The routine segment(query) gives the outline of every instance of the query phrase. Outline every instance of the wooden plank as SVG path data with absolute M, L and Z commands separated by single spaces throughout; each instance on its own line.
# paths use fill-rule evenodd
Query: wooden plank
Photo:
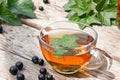
M 42 55 L 39 48 L 39 44 L 37 38 L 38 34 L 38 30 L 36 30 L 27 26 L 24 25 L 20 27 L 14 27 L 7 25 L 3 25 L 4 29 L 4 31 L 3 35 L 0 36 L 0 65 L 0 76 L 2 79 L 0 80 L 16 80 L 16 77 L 11 75 L 8 71 L 10 66 L 15 64 L 16 61 L 22 61 L 24 64 L 25 65 L 23 70 L 19 72 L 23 72 L 25 75 L 27 80 L 31 79 L 32 80 L 37 80 L 37 77 L 39 73 L 40 66 L 36 65 L 33 64 L 30 60 L 32 56 L 36 55 L 42 58 L 44 57 Z M 53 70 L 47 62 L 44 63 L 46 63 L 44 67 L 47 68 L 48 72 L 54 76 L 56 80 L 92 80 L 112 80 L 110 79 L 118 80 L 120 79 L 119 74 L 120 74 L 119 69 L 120 71 L 119 65 L 120 67 L 120 62 L 117 60 L 113 58 L 114 59 L 111 69 L 108 71 L 102 70 L 100 69 L 92 71 L 87 71 L 85 72 L 81 71 L 75 74 L 71 75 L 63 75 L 58 73 Z M 99 35 L 97 47 L 109 53 L 112 46 L 113 52 L 114 52 L 115 49 L 116 53 L 117 54 L 112 53 L 110 54 L 112 57 L 114 56 L 119 57 L 117 53 L 119 52 L 119 48 L 118 44 L 120 43 L 116 43 L 114 42 L 119 42 L 119 31 L 117 28 L 113 27 L 109 28 L 103 27 L 94 27 L 97 32 L 98 32 L 100 36 Z M 116 40 L 116 41 L 111 43 L 109 40 L 111 40 L 111 38 Z M 116 45 L 114 50 L 112 45 Z M 104 42 L 105 41 L 105 43 L 104 44 L 104 45 L 100 43 Z M 109 45 L 105 45 L 106 41 Z M 107 36 L 106 35 L 109 35 L 111 36 L 107 38 Z M 110 42 L 107 42 L 108 40 Z M 107 46 L 106 47 L 106 48 L 103 47 Z M 103 34 L 107 34 L 105 35 Z M 103 30 L 105 31 L 102 31 Z
M 53 70 L 47 62 L 45 62 L 45 66 L 34 65 L 31 61 L 31 57 L 35 55 L 40 56 L 38 57 L 43 58 L 43 56 L 39 48 L 39 43 L 37 39 L 38 33 L 39 31 L 24 25 L 20 27 L 15 27 L 8 25 L 3 25 L 4 30 L 4 34 L 0 34 L 0 80 L 16 80 L 16 76 L 12 76 L 9 72 L 9 68 L 10 66 L 15 64 L 16 61 L 22 61 L 24 64 L 24 68 L 21 72 L 25 74 L 26 80 L 38 80 L 39 69 L 42 67 L 43 67 L 47 68 L 48 72 L 54 76 L 55 78 L 55 80 L 120 80 L 120 75 L 119 77 L 120 71 L 120 53 L 119 55 L 120 49 L 120 30 L 116 27 L 101 27 L 95 26 L 94 28 L 98 33 L 99 37 L 98 38 L 97 47 L 108 53 L 113 59 L 113 61 L 111 69 L 107 71 L 101 69 L 90 71 L 79 71 L 78 73 L 71 75 L 63 75 L 58 73 Z M 68 20 L 65 18 L 67 14 L 66 11 L 65 13 L 62 7 L 68 0 L 50 0 L 50 4 L 45 4 L 41 1 L 43 0 L 33 0 L 34 3 L 36 7 L 35 13 L 38 19 L 26 20 L 37 24 L 38 24 L 41 26 L 45 26 L 52 22 L 62 20 Z M 38 9 L 40 5 L 44 7 L 46 9 L 42 12 L 38 10 L 40 9 Z M 104 66 L 105 67 L 106 63 Z
M 29 56 L 28 55 L 32 54 L 33 55 L 37 55 L 41 58 L 43 57 L 39 56 L 40 53 L 38 53 L 38 54 L 34 52 L 35 53 L 29 52 L 28 54 L 26 50 L 24 53 L 24 47 L 22 52 L 20 48 L 22 48 L 20 47 L 23 46 L 27 45 L 25 44 L 23 44 L 23 45 L 21 43 L 27 42 L 25 40 L 26 38 L 22 38 L 19 36 L 21 39 L 24 39 L 24 41 L 25 42 L 22 42 L 16 38 L 16 40 L 18 40 L 18 41 L 17 44 L 15 43 L 13 43 L 15 41 L 12 39 L 15 39 L 15 37 L 11 38 L 11 36 L 13 36 L 12 32 L 10 36 L 9 37 L 9 38 L 10 39 L 4 37 L 6 33 L 2 34 L 4 35 L 0 35 L 0 80 L 16 80 L 16 76 L 11 75 L 9 72 L 9 70 L 10 66 L 15 65 L 16 62 L 18 61 L 22 61 L 24 65 L 24 67 L 22 71 L 18 71 L 24 74 L 26 78 L 25 80 L 38 80 L 38 75 L 40 74 L 39 71 L 40 68 L 45 67 L 47 66 L 48 68 L 47 69 L 49 73 L 50 71 L 50 74 L 54 74 L 57 73 L 52 70 L 52 72 L 50 66 L 49 67 L 47 63 L 46 62 L 44 66 L 40 66 L 36 64 L 36 65 L 31 62 L 31 57 L 33 56 Z M 64 76 L 57 74 L 59 75 L 54 75 L 55 78 L 58 78 L 58 80 L 62 80 L 60 79 L 64 78 Z M 26 49 L 29 51 L 30 49 L 32 52 L 31 48 L 35 47 L 32 45 L 33 46 L 28 46 L 30 47 Z M 14 48 L 16 45 L 21 45 L 21 46 L 19 46 L 19 48 Z M 12 41 L 11 42 L 7 42 L 8 40 Z M 7 30 L 11 32 L 12 30 L 10 29 L 11 30 Z M 17 28 L 20 29 L 20 28 L 21 27 Z M 16 50 L 16 51 L 13 50 L 17 49 Z M 39 49 L 38 52 L 40 52 Z M 11 43 L 13 44 L 12 46 Z M 26 28 L 25 30 L 27 30 Z M 17 34 L 19 34 L 18 32 Z M 28 57 L 26 57 L 27 55 Z M 24 28 L 23 29 L 24 31 Z M 8 35 L 7 36 L 8 38 Z M 20 44 L 19 43 L 20 41 Z

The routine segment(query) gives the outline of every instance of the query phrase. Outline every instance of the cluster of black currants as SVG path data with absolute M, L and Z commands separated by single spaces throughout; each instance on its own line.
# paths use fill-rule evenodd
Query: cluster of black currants
M 46 4 L 49 4 L 49 0 L 44 0 L 42 1 Z
M 21 61 L 17 61 L 15 65 L 10 67 L 9 71 L 11 74 L 16 75 L 17 78 L 17 80 L 25 80 L 25 77 L 23 73 L 18 73 L 18 70 L 22 70 L 23 67 L 23 63 Z M 16 74 L 17 74 L 17 75 Z
M 53 75 L 49 74 L 46 69 L 47 68 L 42 68 L 39 70 L 40 74 L 38 75 L 38 79 L 41 80 L 55 80 L 53 77 Z
M 41 66 L 45 65 L 44 64 L 44 60 L 42 59 L 37 56 L 33 56 L 32 58 L 32 62 L 35 64 L 39 64 Z
M 11 66 L 9 70 L 9 71 L 12 75 L 16 75 L 17 76 L 17 80 L 25 80 L 25 77 L 23 73 L 18 73 L 18 70 L 22 70 L 23 68 L 23 63 L 20 61 L 18 61 L 14 64 L 16 65 Z M 46 68 L 40 68 L 39 72 L 41 73 L 38 75 L 38 80 L 55 80 L 52 75 L 47 72 Z M 38 65 L 43 66 L 44 64 L 44 60 L 40 58 L 37 57 L 39 56 L 33 56 L 32 58 L 32 62 L 35 64 L 40 64 Z
M 41 80 L 54 80 L 53 76 L 47 72 L 46 68 L 40 68 L 39 72 L 41 73 L 38 75 L 38 79 Z M 43 66 L 44 64 L 44 60 L 40 58 L 39 60 L 38 56 L 33 56 L 32 58 L 32 62 L 35 64 L 40 64 L 38 65 Z
M 0 24 L 0 34 L 4 33 L 3 32 L 3 28 Z
M 39 10 L 42 11 L 44 10 L 44 7 L 43 6 L 39 6 Z M 42 1 L 46 4 L 49 4 L 49 0 L 44 0 Z

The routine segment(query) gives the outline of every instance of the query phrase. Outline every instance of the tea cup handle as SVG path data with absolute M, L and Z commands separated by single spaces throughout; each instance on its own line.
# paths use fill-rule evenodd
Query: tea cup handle
M 105 60 L 105 57 L 108 57 L 109 58 L 109 62 L 108 60 L 109 64 L 108 68 L 109 70 L 112 64 L 112 57 L 110 56 L 105 52 L 97 48 L 93 48 L 95 49 L 92 49 L 88 52 L 92 55 L 89 61 L 85 66 L 86 69 L 89 70 L 94 70 L 100 68 L 103 64 Z

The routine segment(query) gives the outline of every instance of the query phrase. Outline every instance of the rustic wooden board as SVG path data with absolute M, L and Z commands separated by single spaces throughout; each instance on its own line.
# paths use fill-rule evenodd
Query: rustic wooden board
M 55 80 L 120 80 L 120 75 L 119 77 L 120 71 L 120 53 L 119 55 L 120 49 L 120 30 L 116 27 L 107 27 L 101 26 L 103 27 L 94 26 L 94 28 L 98 33 L 99 37 L 98 38 L 97 47 L 102 50 L 106 52 L 113 58 L 113 62 L 111 67 L 110 70 L 106 71 L 102 69 L 95 70 L 91 71 L 87 71 L 83 72 L 81 71 L 75 74 L 71 75 L 63 75 L 58 73 L 53 70 L 47 62 L 45 62 L 45 66 L 42 66 L 36 65 L 31 62 L 31 57 L 35 55 L 40 56 L 38 57 L 43 58 L 43 56 L 41 52 L 39 47 L 39 43 L 37 39 L 38 33 L 39 31 L 30 27 L 25 25 L 21 26 L 17 26 L 15 27 L 5 24 L 3 24 L 4 32 L 3 34 L 0 34 L 0 80 L 16 80 L 16 76 L 11 75 L 9 72 L 9 68 L 10 66 L 15 64 L 16 61 L 22 61 L 24 64 L 24 68 L 22 71 L 18 71 L 25 74 L 25 80 L 38 80 L 39 70 L 42 67 L 43 67 L 47 68 L 48 72 L 54 76 L 55 78 Z M 51 0 L 50 3 L 51 4 L 43 4 L 42 0 L 33 0 L 37 8 L 35 12 L 37 16 L 38 19 L 30 20 L 26 20 L 37 24 L 38 24 L 42 26 L 45 26 L 52 22 L 60 20 L 66 20 L 65 15 L 66 17 L 66 13 L 63 10 L 62 6 L 68 1 L 66 0 Z M 39 11 L 38 9 L 39 5 L 43 5 L 45 7 L 45 11 L 43 12 Z
M 24 68 L 21 72 L 25 74 L 26 78 L 26 80 L 29 80 L 31 77 L 31 80 L 37 80 L 37 77 L 39 73 L 39 68 L 40 70 L 41 66 L 35 65 L 31 62 L 31 57 L 35 55 L 40 56 L 38 57 L 43 58 L 42 54 L 41 53 L 39 48 L 39 44 L 37 38 L 38 34 L 38 30 L 36 30 L 27 26 L 24 25 L 20 27 L 14 27 L 7 25 L 3 25 L 4 29 L 4 33 L 1 35 L 0 36 L 0 64 L 1 62 L 0 69 L 0 77 L 6 80 L 14 80 L 17 78 L 9 73 L 9 68 L 10 66 L 15 64 L 16 61 L 22 61 L 24 64 Z M 54 71 L 46 61 L 46 63 L 43 67 L 47 68 L 49 73 L 53 75 L 54 75 L 55 79 L 58 80 L 82 80 L 86 79 L 91 80 L 95 79 L 96 80 L 108 80 L 113 79 L 118 80 L 120 79 L 119 74 L 120 74 L 119 70 L 120 70 L 119 66 L 120 66 L 119 58 L 119 54 L 118 54 L 120 50 L 119 44 L 120 36 L 119 32 L 120 33 L 119 29 L 116 28 L 118 27 L 108 27 L 110 28 L 102 27 L 94 27 L 94 29 L 98 32 L 99 36 L 98 40 L 97 47 L 105 51 L 110 55 L 113 57 L 113 63 L 111 69 L 108 71 L 97 70 L 91 71 L 87 71 L 83 73 L 79 72 L 73 75 L 62 75 Z M 111 40 L 116 40 L 114 41 L 111 44 Z

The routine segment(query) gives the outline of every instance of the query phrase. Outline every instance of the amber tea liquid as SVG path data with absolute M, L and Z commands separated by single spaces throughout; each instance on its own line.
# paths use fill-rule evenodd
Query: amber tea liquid
M 75 72 L 79 70 L 82 66 L 88 62 L 91 57 L 91 55 L 92 54 L 88 53 L 87 49 L 88 51 L 89 47 L 85 48 L 86 47 L 81 47 L 88 44 L 93 41 L 93 37 L 86 33 L 76 33 L 74 32 L 72 33 L 68 31 L 54 31 L 56 32 L 50 31 L 48 34 L 44 35 L 41 39 L 48 44 L 51 44 L 52 39 L 56 38 L 60 38 L 65 35 L 67 34 L 68 35 L 74 35 L 78 37 L 78 41 L 77 39 L 76 41 L 78 45 L 78 47 L 70 51 L 67 51 L 69 52 L 61 56 L 58 56 L 60 57 L 54 55 L 55 53 L 55 49 L 51 47 L 46 45 L 40 41 L 40 44 L 41 50 L 44 56 L 48 62 L 49 63 L 50 63 L 53 68 L 57 71 L 61 73 L 68 74 L 66 73 L 70 73 L 70 74 Z M 95 44 L 92 46 L 95 47 Z

